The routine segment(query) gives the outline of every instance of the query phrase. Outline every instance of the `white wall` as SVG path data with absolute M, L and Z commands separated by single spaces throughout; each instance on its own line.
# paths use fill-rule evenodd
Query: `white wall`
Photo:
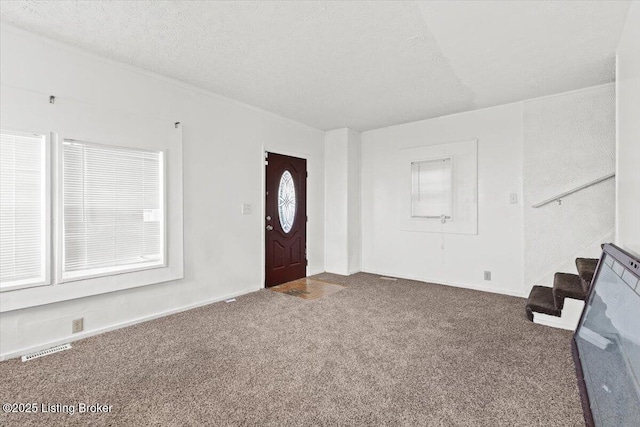
M 322 132 L 260 110 L 148 73 L 93 56 L 3 25 L 1 37 L 1 85 L 26 90 L 47 96 L 51 95 L 122 112 L 183 122 L 184 188 L 184 233 L 185 279 L 25 309 L 0 313 L 0 357 L 7 357 L 150 317 L 252 291 L 263 286 L 263 251 L 264 149 L 308 158 L 308 274 L 324 271 L 324 136 Z M 71 319 L 84 317 L 85 334 L 71 335 Z M 254 209 L 251 215 L 241 215 L 242 203 L 250 203 Z
M 616 221 L 616 244 L 640 257 L 640 2 L 632 2 L 617 52 L 616 81 L 617 105 L 617 162 L 616 166 L 617 182 Z
M 575 259 L 578 255 L 599 258 L 601 243 L 610 242 L 614 227 L 615 179 L 610 179 L 565 197 L 560 205 L 554 202 L 538 208 L 532 206 L 611 173 L 615 172 L 615 96 L 613 84 L 599 86 L 523 102 L 524 163 L 523 168 L 524 239 L 524 278 L 527 286 L 553 284 L 553 276 L 556 271 L 564 271 L 575 274 Z
M 338 129 L 325 133 L 325 217 L 326 221 L 325 236 L 325 270 L 333 273 L 348 274 L 348 213 L 347 208 L 348 186 L 344 184 L 348 182 L 348 129 Z
M 574 261 L 577 256 L 598 257 L 600 243 L 611 240 L 614 226 L 614 181 L 610 180 L 564 199 L 561 206 L 553 204 L 534 210 L 531 205 L 614 171 L 614 86 L 610 84 L 521 102 L 370 131 L 362 133 L 362 247 L 364 271 L 523 296 L 527 295 L 534 284 L 552 285 L 555 271 L 575 272 Z M 400 225 L 407 218 L 409 201 L 402 198 L 405 172 L 399 151 L 409 148 L 466 140 L 478 138 L 478 232 L 477 236 L 409 231 Z M 509 204 L 510 193 L 518 193 L 518 204 Z M 492 271 L 492 281 L 483 280 L 483 271 Z
M 326 242 L 325 269 L 328 272 L 347 275 L 360 271 L 361 262 L 360 211 L 360 134 L 352 129 L 345 128 L 325 132 L 325 199 L 326 219 L 325 238 Z
M 348 272 L 351 274 L 361 271 L 361 168 L 361 136 L 359 132 L 349 129 L 348 142 L 348 180 L 347 184 L 349 188 L 348 199 L 348 215 L 349 227 L 348 231 L 349 259 Z
M 369 272 L 524 296 L 523 279 L 523 216 L 521 203 L 510 204 L 510 193 L 522 194 L 522 103 L 517 103 L 375 130 L 362 133 L 362 269 Z M 399 160 L 401 149 L 467 140 L 478 139 L 478 235 L 471 235 L 402 231 L 400 224 L 408 214 L 409 200 L 402 200 L 401 186 L 411 184 L 404 178 L 407 174 Z M 483 274 L 484 270 L 492 272 L 492 281 L 484 281 Z

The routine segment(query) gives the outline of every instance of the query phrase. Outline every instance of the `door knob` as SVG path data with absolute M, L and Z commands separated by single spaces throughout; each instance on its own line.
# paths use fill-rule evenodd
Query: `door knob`
M 271 231 L 273 230 L 273 226 L 269 225 L 267 225 L 266 228 L 267 231 Z

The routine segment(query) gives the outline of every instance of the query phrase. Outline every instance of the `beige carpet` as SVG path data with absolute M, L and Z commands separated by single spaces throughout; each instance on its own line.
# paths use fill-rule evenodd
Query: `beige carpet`
M 365 273 L 347 277 L 323 274 L 318 279 L 348 286 L 344 290 L 312 301 L 264 290 L 237 298 L 236 303 L 218 303 L 80 341 L 71 350 L 23 363 L 19 359 L 0 363 L 0 401 L 75 404 L 81 402 L 113 405 L 112 413 L 99 415 L 35 414 L 0 414 L 0 425 L 133 425 L 392 425 L 427 426 L 577 426 L 583 424 L 570 349 L 570 333 L 533 324 L 525 319 L 523 299 L 404 280 L 390 282 Z

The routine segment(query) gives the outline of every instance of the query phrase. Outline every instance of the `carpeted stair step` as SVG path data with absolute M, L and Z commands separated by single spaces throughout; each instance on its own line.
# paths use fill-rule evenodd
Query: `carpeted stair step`
M 567 298 L 582 300 L 586 300 L 586 293 L 583 289 L 581 279 L 578 275 L 565 273 L 555 273 L 553 289 L 553 293 L 555 300 L 555 306 L 560 310 L 562 310 L 564 306 L 564 299 Z
M 581 280 L 581 285 L 585 294 L 589 292 L 590 285 L 594 275 L 596 267 L 597 267 L 598 259 L 584 258 L 577 258 L 575 262 L 578 272 L 578 274 Z
M 537 312 L 553 316 L 560 317 L 562 311 L 556 307 L 555 304 L 553 289 L 545 286 L 534 286 L 531 291 L 526 303 L 526 312 L 527 318 L 531 321 L 533 321 L 533 312 Z

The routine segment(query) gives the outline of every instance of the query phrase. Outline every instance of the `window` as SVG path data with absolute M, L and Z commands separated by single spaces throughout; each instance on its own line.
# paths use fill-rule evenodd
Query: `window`
M 282 228 L 285 233 L 289 233 L 293 225 L 295 219 L 296 207 L 296 197 L 295 188 L 292 175 L 288 170 L 285 170 L 280 179 L 278 191 L 278 206 L 279 220 Z
M 411 197 L 411 216 L 415 218 L 438 218 L 444 221 L 452 219 L 453 192 L 452 189 L 452 157 L 416 162 L 411 163 L 412 188 Z
M 63 243 L 61 277 L 63 281 L 164 266 L 164 178 L 163 153 L 159 151 L 150 151 L 95 144 L 65 139 L 62 148 L 62 193 L 63 203 L 62 222 Z
M 395 210 L 396 214 L 395 219 L 402 231 L 416 232 L 477 235 L 478 204 L 477 155 L 478 139 L 407 147 L 399 146 L 398 163 L 389 162 L 391 171 L 395 178 L 400 204 Z
M 6 290 L 48 283 L 47 265 L 48 255 L 47 197 L 46 138 L 42 135 L 15 132 L 2 130 L 0 134 L 0 290 Z
M 0 137 L 0 313 L 178 280 L 184 278 L 183 207 L 183 127 L 173 119 L 153 117 L 147 112 L 133 113 L 87 101 L 81 102 L 68 98 L 51 100 L 47 94 L 12 88 L 2 91 L 2 117 Z

